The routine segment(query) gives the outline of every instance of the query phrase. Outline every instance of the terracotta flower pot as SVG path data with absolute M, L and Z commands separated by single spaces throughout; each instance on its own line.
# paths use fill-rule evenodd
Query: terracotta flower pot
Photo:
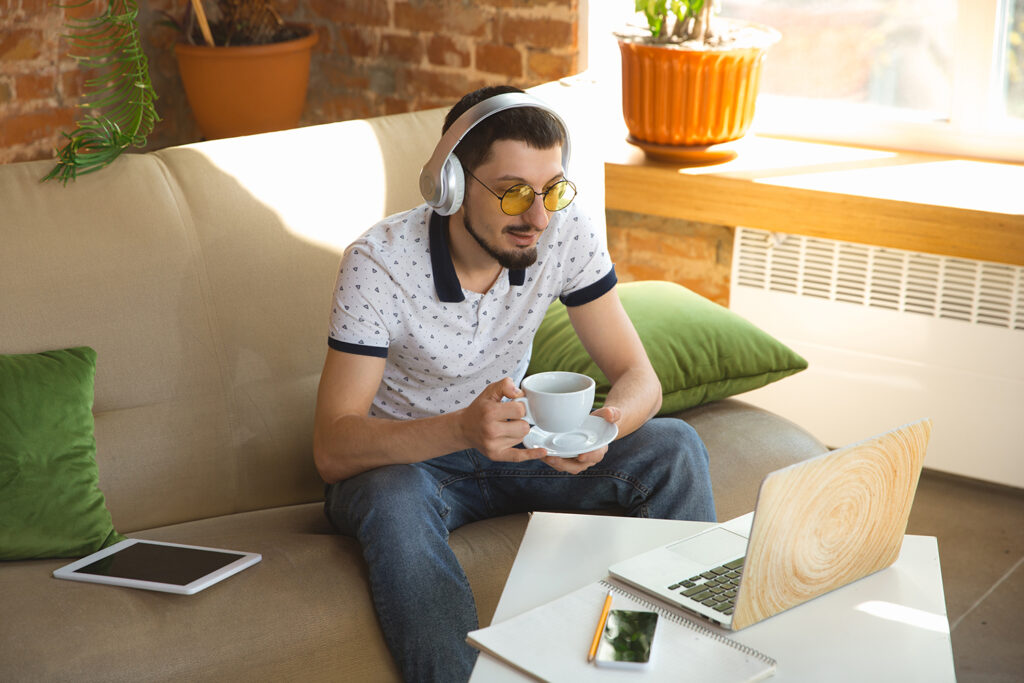
M 763 45 L 725 49 L 687 49 L 676 46 L 656 45 L 620 38 L 619 43 L 622 60 L 622 102 L 624 119 L 631 136 L 636 142 L 662 146 L 706 146 L 737 139 L 744 135 L 752 122 L 766 49 L 780 37 L 773 29 L 763 27 L 767 33 Z
M 307 31 L 306 35 L 294 40 L 266 45 L 229 47 L 179 44 L 174 48 L 187 98 L 203 136 L 207 139 L 231 137 L 294 128 L 298 123 L 304 109 L 312 48 L 318 40 L 317 34 L 308 27 L 300 27 Z

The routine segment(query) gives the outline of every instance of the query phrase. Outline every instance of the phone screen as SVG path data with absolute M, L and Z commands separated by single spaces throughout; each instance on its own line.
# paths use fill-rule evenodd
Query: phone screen
M 598 648 L 595 661 L 602 666 L 619 666 L 629 668 L 643 666 L 650 661 L 658 616 L 657 612 L 624 610 L 610 610 L 608 618 Z

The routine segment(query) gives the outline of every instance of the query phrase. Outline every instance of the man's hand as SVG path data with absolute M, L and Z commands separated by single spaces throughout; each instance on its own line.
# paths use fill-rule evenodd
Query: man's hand
M 460 422 L 463 436 L 471 445 L 493 461 L 519 462 L 544 457 L 547 452 L 544 448 L 527 449 L 515 448 L 530 431 L 530 425 L 524 420 L 526 409 L 520 402 L 502 400 L 517 398 L 524 395 L 508 377 L 487 386 L 481 394 L 462 412 Z
M 607 451 L 607 444 L 597 449 L 571 458 L 552 456 L 543 457 L 543 461 L 554 469 L 573 474 L 577 474 L 600 462 L 603 458 Z M 622 414 L 620 409 L 616 407 L 602 407 L 591 414 L 600 417 L 613 424 L 617 424 L 621 418 Z

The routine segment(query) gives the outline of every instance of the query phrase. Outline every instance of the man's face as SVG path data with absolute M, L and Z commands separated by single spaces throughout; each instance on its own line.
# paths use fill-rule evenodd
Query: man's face
M 551 215 L 538 196 L 526 212 L 517 216 L 509 216 L 502 212 L 499 199 L 487 190 L 487 186 L 499 196 L 514 185 L 527 184 L 537 192 L 545 192 L 550 185 L 563 178 L 560 145 L 541 151 L 530 147 L 523 141 L 501 140 L 493 143 L 490 158 L 472 172 L 480 182 L 467 174 L 463 210 L 463 221 L 466 228 L 483 250 L 505 268 L 520 269 L 533 264 L 537 257 L 537 241 L 548 224 Z

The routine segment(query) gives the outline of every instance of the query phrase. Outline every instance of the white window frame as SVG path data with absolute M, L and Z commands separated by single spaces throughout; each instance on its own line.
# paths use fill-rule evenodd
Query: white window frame
M 962 157 L 976 157 L 1024 163 L 1024 121 L 1005 116 L 1004 97 L 1005 90 L 1006 24 L 1013 5 L 1010 0 L 957 0 L 957 28 L 952 75 L 952 106 L 949 120 L 937 121 L 910 111 L 813 99 L 763 94 L 759 98 L 752 131 L 759 134 L 890 149 L 910 150 Z M 588 33 L 580 42 L 591 78 L 617 88 L 621 78 L 616 45 L 610 34 L 628 15 L 629 0 L 582 0 L 580 6 L 587 19 L 579 23 Z M 724 0 L 723 16 L 728 16 L 728 0 Z M 606 8 L 609 3 L 617 6 L 612 10 Z

